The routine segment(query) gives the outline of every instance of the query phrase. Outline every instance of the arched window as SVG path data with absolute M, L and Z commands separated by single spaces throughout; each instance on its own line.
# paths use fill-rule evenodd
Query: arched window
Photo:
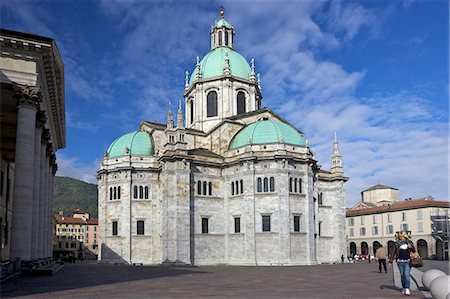
M 208 191 L 208 195 L 211 196 L 212 196 L 212 182 L 209 182 L 208 186 L 209 184 L 208 188 L 209 186 Z
M 242 195 L 243 193 L 243 180 L 240 180 L 240 191 Z
M 237 114 L 241 114 L 246 112 L 245 101 L 245 93 L 241 91 L 240 90 L 237 94 Z
M 112 187 L 110 187 L 110 200 L 114 199 L 113 198 L 113 194 Z
M 117 199 L 117 190 L 115 186 L 113 190 L 114 190 L 114 199 Z
M 257 192 L 262 192 L 262 180 L 261 178 L 257 178 Z
M 118 196 L 116 197 L 119 199 L 121 199 L 121 188 L 119 185 L 117 193 Z
M 299 193 L 302 193 L 302 179 L 299 179 Z
M 238 181 L 235 181 L 236 193 L 237 194 L 239 194 L 239 185 Z
M 268 179 L 266 176 L 263 180 L 263 190 L 264 192 L 268 192 Z
M 145 199 L 148 199 L 149 197 L 149 188 L 147 185 L 144 189 L 144 195 Z
M 194 103 L 192 99 L 190 102 L 190 123 L 191 125 L 194 121 Z
M 229 39 L 228 32 L 225 31 L 224 33 L 225 35 L 225 46 L 228 46 L 228 41 Z
M 201 191 L 202 187 L 202 182 L 200 181 L 198 181 L 197 186 L 197 194 L 200 195 L 203 193 Z
M 293 183 L 293 179 L 291 177 L 289 180 L 289 192 L 293 192 L 292 183 Z
M 139 186 L 139 199 L 143 199 L 144 194 L 142 193 L 144 193 L 143 190 L 143 186 Z
M 218 32 L 219 42 L 219 46 L 222 46 L 222 31 L 220 31 Z
M 234 195 L 235 194 L 234 189 L 235 191 L 234 186 L 234 182 L 232 182 L 231 185 L 231 195 Z
M 207 96 L 207 117 L 213 117 L 218 115 L 217 98 L 217 92 L 215 91 L 210 91 Z
M 296 177 L 294 180 L 294 192 L 297 193 L 298 189 L 298 180 Z
M 275 181 L 274 177 L 270 177 L 270 186 L 269 190 L 270 192 L 274 192 L 275 190 Z
M 203 195 L 207 195 L 207 183 L 205 180 L 203 183 Z
M 138 197 L 138 187 L 136 186 L 134 186 L 134 192 L 133 196 L 136 200 Z

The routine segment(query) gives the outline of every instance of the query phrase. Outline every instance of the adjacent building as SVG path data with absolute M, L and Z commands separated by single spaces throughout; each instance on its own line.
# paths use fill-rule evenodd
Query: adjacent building
M 54 227 L 53 250 L 59 252 L 72 252 L 76 257 L 90 259 L 96 259 L 98 254 L 99 235 L 97 234 L 98 220 L 94 218 L 90 218 L 89 214 L 84 212 L 76 211 L 73 215 L 73 217 L 64 217 L 62 213 L 54 215 Z
M 99 226 L 101 237 L 100 261 L 109 263 L 176 264 L 202 265 L 207 264 L 253 265 L 308 265 L 340 261 L 340 256 L 345 253 L 345 183 L 348 179 L 344 174 L 342 159 L 336 136 L 332 147 L 331 170 L 325 170 L 318 164 L 303 132 L 269 109 L 262 107 L 262 94 L 260 76 L 255 73 L 254 59 L 249 62 L 235 50 L 235 30 L 221 12 L 221 19 L 210 28 L 211 50 L 201 60 L 198 56 L 192 75 L 186 74 L 184 97 L 185 113 L 180 102 L 175 120 L 170 106 L 165 124 L 143 121 L 138 130 L 117 138 L 106 151 L 98 171 L 99 209 Z
M 440 259 L 448 259 L 449 203 L 445 201 L 438 201 L 429 196 L 425 198 L 415 199 L 398 200 L 398 189 L 378 184 L 362 192 L 362 201 L 346 212 L 347 222 L 346 228 L 347 242 L 347 249 L 349 254 L 373 254 L 380 245 L 385 246 L 391 254 L 395 241 L 396 232 L 403 231 L 408 232 L 417 249 L 423 258 Z
M 64 90 L 64 65 L 55 41 L 50 38 L 10 30 L 0 29 L 0 125 L 1 129 L 0 140 L 1 147 L 0 158 L 1 175 L 0 180 L 0 252 L 2 265 L 8 265 L 7 261 L 22 261 L 29 265 L 52 256 L 52 194 L 53 178 L 57 168 L 55 152 L 66 145 Z

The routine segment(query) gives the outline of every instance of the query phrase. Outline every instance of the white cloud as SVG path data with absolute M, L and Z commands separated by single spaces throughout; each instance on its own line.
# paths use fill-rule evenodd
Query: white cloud
M 100 163 L 100 159 L 95 160 L 90 164 L 85 164 L 85 162 L 81 162 L 79 158 L 75 156 L 67 157 L 61 152 L 57 152 L 57 158 L 58 170 L 56 174 L 58 176 L 66 176 L 74 178 L 90 183 L 97 184 L 96 174 L 99 169 Z

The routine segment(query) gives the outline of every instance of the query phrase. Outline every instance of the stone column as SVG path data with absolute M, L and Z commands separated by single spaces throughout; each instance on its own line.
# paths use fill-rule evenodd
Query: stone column
M 32 214 L 32 225 L 31 254 L 31 258 L 34 259 L 41 258 L 39 251 L 39 220 L 42 216 L 39 210 L 41 175 L 40 169 L 41 155 L 41 141 L 42 129 L 45 124 L 46 120 L 45 114 L 42 110 L 37 113 L 35 133 L 34 165 L 33 197 Z
M 41 97 L 38 87 L 14 85 L 15 97 L 18 102 L 17 128 L 16 137 L 15 160 L 15 170 L 12 217 L 11 238 L 11 248 L 10 255 L 11 259 L 18 257 L 22 260 L 29 260 L 32 258 L 30 245 L 32 238 L 32 216 L 34 172 L 35 134 L 36 115 Z
M 40 156 L 41 160 L 40 165 L 40 173 L 41 181 L 40 179 L 39 200 L 39 214 L 38 233 L 39 255 L 40 258 L 46 258 L 45 249 L 45 234 L 44 232 L 46 220 L 46 210 L 45 206 L 46 200 L 47 172 L 49 160 L 46 157 L 46 145 L 49 141 L 49 130 L 45 129 L 42 131 L 41 144 L 41 149 Z
M 54 176 L 57 170 L 56 157 L 54 153 L 52 151 L 52 155 L 50 157 L 50 164 L 48 184 L 48 193 L 47 220 L 48 218 L 47 225 L 47 255 L 48 257 L 52 257 L 52 253 L 53 249 L 52 245 L 53 237 L 53 182 Z

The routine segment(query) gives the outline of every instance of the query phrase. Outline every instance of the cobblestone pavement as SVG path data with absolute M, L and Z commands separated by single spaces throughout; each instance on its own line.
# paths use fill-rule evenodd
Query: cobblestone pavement
M 399 298 L 405 298 L 393 284 L 392 271 L 387 274 L 378 272 L 377 263 L 366 263 L 287 267 L 247 267 L 237 266 L 171 267 L 153 267 L 114 265 L 107 265 L 84 261 L 67 265 L 52 277 L 22 277 L 8 281 L 1 286 L 1 298 L 8 298 L 22 296 L 28 298 L 200 298 L 211 297 L 222 298 L 226 297 L 241 298 Z M 422 298 L 422 294 L 415 290 L 409 298 Z

